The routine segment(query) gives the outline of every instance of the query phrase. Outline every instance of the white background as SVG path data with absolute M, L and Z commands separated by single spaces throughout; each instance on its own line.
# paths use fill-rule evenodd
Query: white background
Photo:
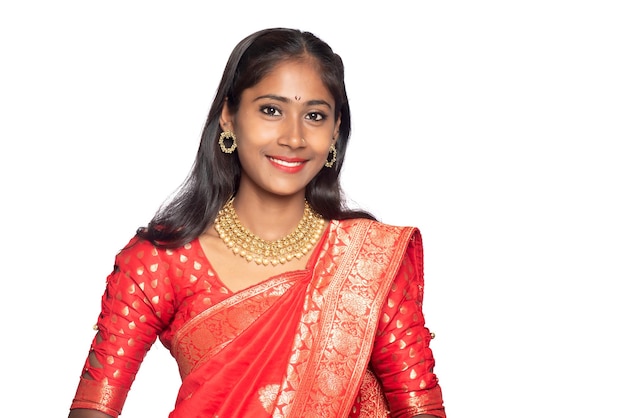
M 626 417 L 624 341 L 625 219 L 626 15 L 620 1 L 531 1 L 347 2 L 322 0 L 310 2 L 17 1 L 0 4 L 0 161 L 2 240 L 1 415 L 6 416 L 66 416 L 93 333 L 104 283 L 116 253 L 184 178 L 192 163 L 204 121 L 228 55 L 239 39 L 263 27 L 284 26 L 310 30 L 326 40 L 344 58 L 354 129 L 343 178 L 345 190 L 352 200 L 391 224 L 416 225 L 422 230 L 425 248 L 426 298 L 424 307 L 428 326 L 438 335 L 432 344 L 449 417 Z M 165 417 L 172 408 L 179 382 L 175 362 L 161 345 L 152 348 L 129 396 L 123 417 Z

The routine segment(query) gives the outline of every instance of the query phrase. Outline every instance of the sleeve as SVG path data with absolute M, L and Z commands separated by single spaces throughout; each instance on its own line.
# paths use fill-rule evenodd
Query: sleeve
M 148 243 L 132 241 L 129 245 L 117 255 L 112 273 L 107 277 L 105 291 L 101 300 L 101 311 L 95 328 L 97 332 L 94 338 L 70 409 L 83 408 L 97 410 L 116 417 L 120 414 L 127 395 L 142 361 L 160 333 L 165 327 L 160 310 L 154 309 L 167 282 L 163 267 L 159 269 L 158 251 Z
M 434 371 L 435 362 L 429 344 L 433 336 L 426 326 L 422 310 L 423 292 L 423 254 L 420 234 L 416 232 L 411 241 L 388 296 L 387 304 L 383 309 L 372 353 L 371 366 L 381 384 L 391 411 L 391 418 L 406 418 L 421 414 L 428 414 L 445 418 L 441 389 Z

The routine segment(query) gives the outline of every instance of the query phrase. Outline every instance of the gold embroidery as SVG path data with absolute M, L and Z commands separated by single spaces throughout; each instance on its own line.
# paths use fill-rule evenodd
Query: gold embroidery
M 385 226 L 369 230 L 372 224 L 365 221 L 346 222 L 332 221 L 329 227 L 332 239 L 328 239 L 321 251 L 323 255 L 332 245 L 333 256 L 328 259 L 342 260 L 336 264 L 320 265 L 314 273 L 309 296 L 303 309 L 307 314 L 303 316 L 295 341 L 286 378 L 281 387 L 281 395 L 292 395 L 294 401 L 290 404 L 279 400 L 274 410 L 273 417 L 280 417 L 290 414 L 297 416 L 344 416 L 348 414 L 359 389 L 355 373 L 362 373 L 366 368 L 378 323 L 378 316 L 383 303 L 395 303 L 387 300 L 386 296 L 402 258 L 402 251 L 396 252 L 388 259 L 389 252 L 382 249 L 396 244 L 405 245 L 413 232 L 411 228 L 402 229 Z M 339 301 L 348 301 L 345 310 Z M 317 317 L 320 321 L 314 322 L 310 320 Z
M 266 412 L 270 413 L 273 405 L 275 401 L 278 394 L 279 386 L 278 384 L 272 384 L 261 388 L 258 392 L 259 396 L 259 400 Z

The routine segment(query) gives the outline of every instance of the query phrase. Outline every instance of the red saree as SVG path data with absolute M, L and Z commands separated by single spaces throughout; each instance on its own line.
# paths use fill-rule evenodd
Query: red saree
M 73 408 L 91 408 L 117 415 L 143 356 L 158 335 L 177 361 L 183 381 L 171 418 L 212 417 L 407 417 L 427 413 L 445 418 L 439 385 L 432 371 L 434 361 L 429 347 L 430 333 L 424 325 L 421 306 L 423 288 L 421 242 L 417 229 L 393 227 L 366 220 L 332 221 L 325 236 L 311 257 L 307 269 L 279 275 L 235 294 L 223 288 L 196 241 L 179 250 L 161 251 L 142 243 L 129 247 L 118 256 L 118 270 L 110 277 L 98 326 L 102 341 L 94 341 L 93 349 L 103 368 L 94 367 L 88 360 L 85 369 L 89 377 L 82 380 Z M 114 390 L 122 393 L 112 396 L 101 396 Z M 129 338 L 136 342 L 129 351 Z M 120 357 L 120 342 L 125 349 Z

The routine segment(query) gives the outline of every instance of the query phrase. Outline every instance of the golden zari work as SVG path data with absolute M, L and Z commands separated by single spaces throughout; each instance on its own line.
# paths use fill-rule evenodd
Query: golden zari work
M 300 259 L 316 244 L 322 234 L 325 223 L 324 219 L 311 208 L 306 200 L 304 214 L 295 230 L 288 235 L 275 241 L 267 241 L 255 235 L 241 224 L 234 209 L 232 198 L 219 212 L 215 222 L 215 228 L 220 237 L 233 252 L 249 261 L 253 261 L 262 266 L 284 264 L 294 259 Z

